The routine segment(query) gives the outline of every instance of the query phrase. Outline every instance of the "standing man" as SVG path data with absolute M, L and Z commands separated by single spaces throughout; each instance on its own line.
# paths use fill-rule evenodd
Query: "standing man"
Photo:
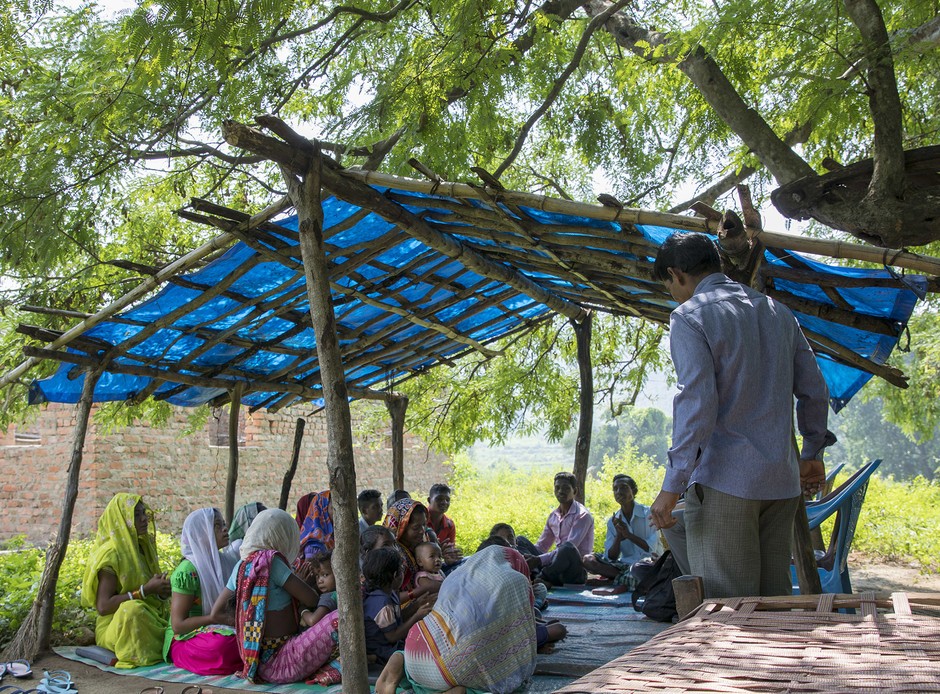
M 792 313 L 776 301 L 723 275 L 716 245 L 708 236 L 696 233 L 676 233 L 662 244 L 652 272 L 680 305 L 671 314 L 670 344 L 680 392 L 674 398 L 673 437 L 663 488 L 650 508 L 651 524 L 665 529 L 676 523 L 671 513 L 683 491 L 686 496 L 685 523 L 691 573 L 703 577 L 705 597 L 789 595 L 792 529 L 801 491 L 812 493 L 826 480 L 820 452 L 836 440 L 827 430 L 828 391 L 813 354 Z M 804 439 L 798 462 L 792 443 L 793 397 L 796 401 L 797 426 Z

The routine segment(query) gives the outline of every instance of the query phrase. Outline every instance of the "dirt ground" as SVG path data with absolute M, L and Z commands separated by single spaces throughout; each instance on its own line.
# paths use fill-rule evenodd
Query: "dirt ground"
M 44 670 L 66 669 L 70 672 L 80 694 L 137 694 L 149 687 L 162 686 L 167 694 L 181 694 L 185 685 L 157 682 L 132 676 L 114 675 L 80 663 L 49 654 L 42 657 L 33 664 L 34 679 L 18 681 L 6 677 L 2 685 L 14 684 L 24 689 L 35 687 Z M 865 556 L 854 554 L 849 558 L 853 585 L 856 592 L 870 591 L 885 592 L 907 591 L 916 593 L 933 592 L 940 593 L 940 574 L 923 575 L 914 567 L 892 564 L 872 564 Z M 202 694 L 243 691 L 224 688 L 202 688 Z M 186 694 L 197 694 L 191 687 Z

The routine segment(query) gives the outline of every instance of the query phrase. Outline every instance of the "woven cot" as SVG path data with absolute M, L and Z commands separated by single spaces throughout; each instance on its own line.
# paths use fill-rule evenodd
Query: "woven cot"
M 939 692 L 940 684 L 940 594 L 884 594 L 866 593 L 858 595 L 834 595 L 708 600 L 682 622 L 558 691 L 571 694 L 577 692 L 848 692 L 867 691 L 890 692 Z

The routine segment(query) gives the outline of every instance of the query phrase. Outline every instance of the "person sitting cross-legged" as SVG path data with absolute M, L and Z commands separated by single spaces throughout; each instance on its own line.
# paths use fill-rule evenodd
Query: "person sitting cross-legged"
M 650 527 L 649 508 L 635 501 L 638 488 L 632 477 L 624 474 L 616 474 L 613 479 L 612 487 L 614 498 L 620 507 L 608 521 L 604 552 L 586 554 L 583 558 L 584 566 L 588 571 L 613 580 L 618 592 L 627 592 L 636 589 L 636 580 L 630 571 L 634 563 L 661 553 L 661 546 L 658 529 Z
M 587 574 L 583 564 L 582 557 L 592 551 L 594 539 L 594 519 L 590 512 L 575 499 L 577 484 L 575 476 L 568 472 L 558 472 L 554 479 L 554 494 L 559 503 L 558 507 L 549 514 L 544 528 L 538 540 L 534 545 L 524 537 L 517 537 L 517 547 L 527 556 L 526 561 L 531 569 L 541 571 L 541 578 L 555 586 L 560 586 L 567 583 L 578 584 L 585 582 Z

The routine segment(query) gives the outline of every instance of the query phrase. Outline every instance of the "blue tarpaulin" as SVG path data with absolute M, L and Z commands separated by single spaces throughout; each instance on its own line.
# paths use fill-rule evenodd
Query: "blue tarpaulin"
M 287 217 L 253 231 L 249 242 L 239 242 L 200 270 L 179 277 L 150 298 L 98 324 L 69 345 L 69 354 L 108 360 L 112 370 L 103 374 L 95 389 L 95 401 L 126 400 L 151 387 L 153 395 L 185 407 L 201 404 L 227 394 L 229 383 L 244 380 L 250 385 L 241 402 L 253 407 L 281 406 L 289 402 L 315 400 L 321 384 L 299 250 L 296 217 Z M 323 201 L 325 236 L 338 338 L 352 395 L 359 389 L 381 390 L 398 381 L 547 319 L 553 311 L 523 291 L 430 247 L 374 213 L 333 197 Z M 665 322 L 674 303 L 646 271 L 658 245 L 676 229 L 626 225 L 589 218 L 380 188 L 384 193 L 453 241 L 574 305 Z M 837 289 L 839 308 L 880 320 L 888 329 L 872 332 L 797 312 L 802 327 L 830 340 L 880 365 L 896 346 L 926 281 L 909 275 L 900 283 L 888 270 L 865 270 L 827 265 L 796 254 L 765 252 L 765 264 L 802 268 L 816 277 L 851 277 L 861 286 Z M 839 410 L 872 375 L 828 354 L 817 357 L 830 389 L 833 408 Z M 31 401 L 78 402 L 82 383 L 76 364 L 64 363 L 52 377 L 32 383 Z M 832 292 L 814 282 L 775 279 L 774 288 L 818 305 L 835 306 Z M 182 384 L 175 374 L 200 379 L 213 385 Z M 120 373 L 143 369 L 148 375 Z

